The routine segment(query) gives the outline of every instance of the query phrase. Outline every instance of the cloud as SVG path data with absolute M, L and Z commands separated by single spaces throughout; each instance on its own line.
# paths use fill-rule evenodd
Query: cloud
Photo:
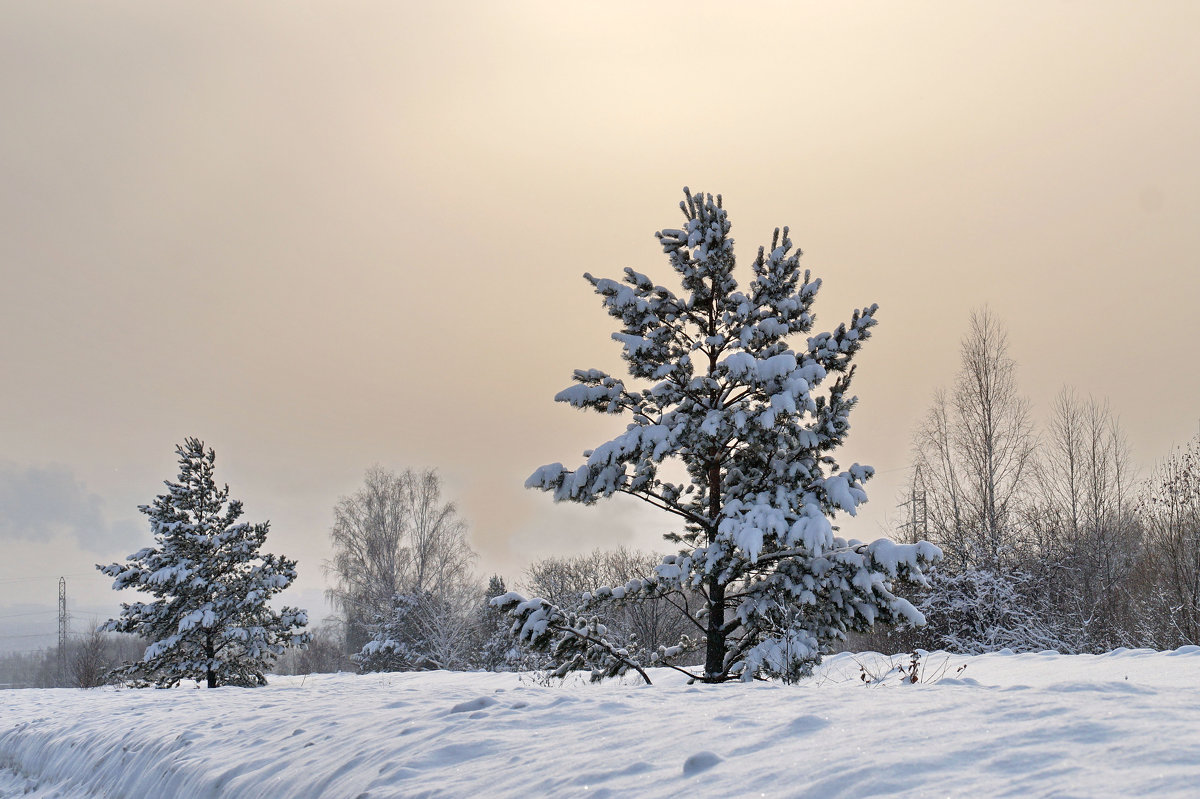
M 104 516 L 102 497 L 92 492 L 67 468 L 60 466 L 21 466 L 10 463 L 0 463 L 0 540 L 15 541 L 44 541 L 63 535 L 73 538 L 83 547 L 94 552 L 105 551 L 120 543 L 134 540 L 135 530 L 131 522 L 110 523 Z

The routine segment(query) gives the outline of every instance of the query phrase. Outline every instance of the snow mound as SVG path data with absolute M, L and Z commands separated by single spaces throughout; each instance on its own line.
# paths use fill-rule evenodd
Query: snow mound
M 702 751 L 694 754 L 687 758 L 683 765 L 683 777 L 690 777 L 696 774 L 706 771 L 724 760 L 714 753 L 709 751 Z
M 491 697 L 480 697 L 455 704 L 449 711 L 450 714 L 482 710 L 483 709 L 498 704 L 497 700 Z

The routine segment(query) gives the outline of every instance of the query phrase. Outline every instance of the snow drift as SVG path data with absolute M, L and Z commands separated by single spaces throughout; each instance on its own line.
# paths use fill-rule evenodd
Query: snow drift
M 36 797 L 303 797 L 608 796 L 778 796 L 799 797 L 1064 795 L 1069 796 L 1194 796 L 1200 783 L 1200 646 L 1171 651 L 1122 650 L 1098 657 L 1003 653 L 969 657 L 933 653 L 924 659 L 924 682 L 911 686 L 890 675 L 882 684 L 863 685 L 860 664 L 877 676 L 902 658 L 844 654 L 831 657 L 800 685 L 761 683 L 714 686 L 689 685 L 673 671 L 657 670 L 654 686 L 614 681 L 593 685 L 576 679 L 550 688 L 515 674 L 437 672 L 273 678 L 265 688 L 37 690 L 0 693 L 0 794 Z

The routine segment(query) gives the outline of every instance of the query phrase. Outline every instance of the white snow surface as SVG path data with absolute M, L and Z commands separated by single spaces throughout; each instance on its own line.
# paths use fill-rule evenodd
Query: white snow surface
M 1000 653 L 971 657 L 935 653 L 925 656 L 925 683 L 902 684 L 896 674 L 873 686 L 861 682 L 859 663 L 878 675 L 906 658 L 867 654 L 830 656 L 812 678 L 793 686 L 765 683 L 690 686 L 674 671 L 652 670 L 653 687 L 630 680 L 591 684 L 575 678 L 551 687 L 514 674 L 443 672 L 277 677 L 265 688 L 22 690 L 0 692 L 0 796 L 53 797 L 370 797 L 688 796 L 707 797 L 1029 796 L 1197 796 L 1200 790 L 1200 646 L 1169 652 L 1122 650 L 1099 656 Z

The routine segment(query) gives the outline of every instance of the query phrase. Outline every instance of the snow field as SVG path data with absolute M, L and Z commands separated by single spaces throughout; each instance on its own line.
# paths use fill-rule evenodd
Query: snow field
M 903 685 L 894 674 L 881 685 L 863 686 L 859 663 L 878 675 L 903 659 L 871 654 L 830 656 L 814 677 L 797 686 L 766 683 L 690 687 L 675 671 L 653 670 L 653 687 L 630 680 L 593 685 L 575 679 L 550 688 L 514 674 L 438 672 L 274 678 L 265 689 L 27 690 L 0 693 L 0 797 L 327 797 L 334 798 L 594 796 L 823 797 L 910 796 L 1197 796 L 1200 790 L 1200 646 L 1164 653 L 1122 650 L 1104 655 L 1002 654 L 968 657 L 933 653 L 924 659 L 928 684 Z

